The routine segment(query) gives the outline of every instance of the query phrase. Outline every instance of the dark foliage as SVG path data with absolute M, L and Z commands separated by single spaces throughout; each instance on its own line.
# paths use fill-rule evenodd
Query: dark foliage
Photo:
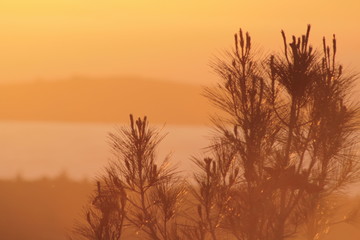
M 343 74 L 342 66 L 336 63 L 336 40 L 334 35 L 331 49 L 323 39 L 323 51 L 316 52 L 309 43 L 310 31 L 309 25 L 306 33 L 298 38 L 294 36 L 289 44 L 283 30 L 284 52 L 270 56 L 263 60 L 253 54 L 250 34 L 241 31 L 235 35 L 235 49 L 227 54 L 225 59 L 217 59 L 213 65 L 214 70 L 219 74 L 221 81 L 216 87 L 205 89 L 205 96 L 225 114 L 212 117 L 218 133 L 209 147 L 210 156 L 203 159 L 193 158 L 199 170 L 194 173 L 194 182 L 186 186 L 178 175 L 168 165 L 168 159 L 161 164 L 156 159 L 155 150 L 162 138 L 157 131 L 149 128 L 147 118 L 135 120 L 130 116 L 130 127 L 121 129 L 118 133 L 109 135 L 116 158 L 107 170 L 107 174 L 98 185 L 98 190 L 87 213 L 87 222 L 90 227 L 83 231 L 83 236 L 89 233 L 88 239 L 120 239 L 123 231 L 131 231 L 149 239 L 199 239 L 280 240 L 293 237 L 302 231 L 308 239 L 319 239 L 335 221 L 331 219 L 334 205 L 328 204 L 329 200 L 340 194 L 345 187 L 359 179 L 359 168 L 358 157 L 354 151 L 357 146 L 358 124 L 357 120 L 358 108 L 350 99 L 351 89 L 355 76 Z M 342 222 L 356 218 L 357 211 L 352 211 Z M 186 191 L 191 193 L 185 197 L 189 201 L 184 201 Z

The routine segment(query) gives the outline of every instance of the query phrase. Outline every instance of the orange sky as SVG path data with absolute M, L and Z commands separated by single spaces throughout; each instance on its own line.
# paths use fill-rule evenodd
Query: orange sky
M 243 27 L 252 34 L 254 42 L 267 52 L 271 50 L 279 50 L 282 46 L 280 32 L 282 28 L 289 34 L 299 34 L 305 31 L 307 23 L 312 23 L 312 42 L 316 45 L 320 45 L 322 34 L 330 38 L 333 32 L 338 35 L 340 60 L 353 69 L 359 69 L 360 47 L 360 28 L 356 25 L 360 24 L 360 2 L 355 0 L 322 0 L 314 1 L 306 0 L 298 1 L 280 0 L 276 1 L 262 0 L 153 0 L 34 0 L 0 0 L 0 82 L 26 81 L 40 79 L 56 79 L 77 76 L 139 76 L 167 80 L 175 80 L 192 83 L 204 83 L 215 78 L 208 66 L 209 59 L 232 46 L 234 32 Z

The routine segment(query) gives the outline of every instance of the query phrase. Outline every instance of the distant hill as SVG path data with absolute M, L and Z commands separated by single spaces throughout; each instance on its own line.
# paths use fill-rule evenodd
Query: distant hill
M 83 219 L 83 208 L 88 202 L 89 197 L 95 187 L 95 183 L 87 181 L 77 182 L 69 179 L 65 173 L 53 179 L 49 179 L 45 178 L 32 181 L 26 181 L 21 178 L 10 180 L 0 180 L 0 238 L 8 240 L 30 239 L 43 240 L 64 240 L 69 239 L 65 236 L 70 234 L 76 222 Z M 356 240 L 360 239 L 360 233 L 359 222 L 351 224 L 338 224 L 331 227 L 329 235 L 325 236 L 322 240 Z M 359 197 L 341 199 L 341 205 L 349 209 L 359 206 L 360 201 Z M 341 208 L 337 214 L 340 220 L 344 212 Z M 306 239 L 300 234 L 295 240 Z
M 0 209 L 1 214 L 0 219 L 0 238 L 10 240 L 28 239 L 45 240 L 67 240 L 66 235 L 70 233 L 74 226 L 76 219 L 80 219 L 80 217 L 83 212 L 83 207 L 87 202 L 93 187 L 88 181 L 76 182 L 69 179 L 64 175 L 54 179 L 41 179 L 32 181 L 14 180 L 0 180 L 0 196 L 1 200 Z
M 173 82 L 131 78 L 114 78 L 96 79 L 77 78 L 61 81 L 40 81 L 28 83 L 0 85 L 0 120 L 43 121 L 100 122 L 127 122 L 129 113 L 139 116 L 147 115 L 152 123 L 189 124 L 201 125 L 208 123 L 208 115 L 212 110 L 207 100 L 201 96 L 202 87 L 198 86 Z

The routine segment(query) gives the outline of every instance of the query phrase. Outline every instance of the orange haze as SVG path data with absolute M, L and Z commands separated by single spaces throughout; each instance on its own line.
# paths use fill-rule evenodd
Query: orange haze
M 352 0 L 289 1 L 285 0 L 270 1 L 266 0 L 226 0 L 222 1 L 208 0 L 151 0 L 108 0 L 104 1 L 86 0 L 1 0 L 0 4 L 0 21 L 1 25 L 0 38 L 0 82 L 9 82 L 42 79 L 48 80 L 83 75 L 94 77 L 131 75 L 149 78 L 183 81 L 189 83 L 204 83 L 215 79 L 208 66 L 209 59 L 225 50 L 232 47 L 234 33 L 241 27 L 250 32 L 255 43 L 264 49 L 281 50 L 282 45 L 280 30 L 284 29 L 288 34 L 299 34 L 304 32 L 308 23 L 313 25 L 312 40 L 315 46 L 320 46 L 322 35 L 331 38 L 333 33 L 337 33 L 339 45 L 339 60 L 353 68 L 357 68 L 360 54 L 360 28 L 356 26 L 360 21 L 360 2 Z
M 213 112 L 209 103 L 201 94 L 202 90 L 200 86 L 171 82 L 165 82 L 131 78 L 106 78 L 100 79 L 76 78 L 62 81 L 46 81 L 12 84 L 0 84 L 0 120 L 48 121 L 75 122 L 128 122 L 130 113 L 139 116 L 148 115 L 153 123 L 201 125 L 208 123 L 208 115 Z

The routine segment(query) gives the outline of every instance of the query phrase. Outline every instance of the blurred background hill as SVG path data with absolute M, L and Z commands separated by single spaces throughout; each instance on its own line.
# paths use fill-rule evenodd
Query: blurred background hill
M 26 181 L 19 176 L 15 179 L 11 180 L 0 180 L 0 200 L 1 198 L 0 211 L 1 215 L 0 222 L 0 233 L 1 239 L 8 240 L 21 240 L 25 239 L 48 240 L 65 240 L 73 227 L 77 220 L 81 219 L 83 207 L 86 204 L 95 184 L 92 180 L 75 181 L 68 178 L 65 172 L 54 178 L 40 178 L 36 180 Z M 351 225 L 342 223 L 334 226 L 324 240 L 337 240 L 341 239 L 352 240 L 356 240 L 360 239 L 360 222 Z M 344 207 L 336 213 L 339 218 L 345 213 L 344 209 L 348 209 L 360 205 L 360 196 L 341 199 L 341 205 Z
M 167 81 L 160 81 L 137 78 L 106 78 L 102 79 L 77 77 L 72 79 L 55 81 L 40 81 L 0 85 L 0 120 L 31 121 L 83 122 L 127 122 L 129 113 L 133 113 L 135 116 L 144 115 L 150 116 L 153 123 L 161 123 L 195 125 L 202 125 L 208 123 L 208 114 L 213 111 L 205 98 L 201 96 L 202 89 L 200 85 L 196 85 Z
M 73 226 L 75 218 L 79 217 L 82 211 L 82 206 L 85 204 L 90 193 L 91 185 L 87 180 L 76 182 L 69 179 L 63 174 L 53 179 L 46 178 L 30 181 L 26 181 L 20 178 L 12 180 L 0 180 L 0 197 L 1 201 L 0 208 L 0 238 L 6 240 L 34 239 L 39 240 L 61 240 L 66 239 L 66 235 Z

